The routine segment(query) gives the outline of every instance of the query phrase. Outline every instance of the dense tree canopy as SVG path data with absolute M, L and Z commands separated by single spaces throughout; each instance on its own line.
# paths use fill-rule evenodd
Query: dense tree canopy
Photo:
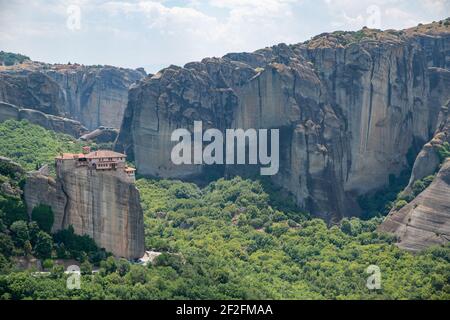
M 355 218 L 344 219 L 337 225 L 327 225 L 323 220 L 313 219 L 307 214 L 295 208 L 289 196 L 266 181 L 253 181 L 236 177 L 230 180 L 220 179 L 202 188 L 194 184 L 177 181 L 140 179 L 136 183 L 140 192 L 144 215 L 146 249 L 161 252 L 147 267 L 121 259 L 115 259 L 97 247 L 90 237 L 76 235 L 71 227 L 50 236 L 47 224 L 29 220 L 21 198 L 0 194 L 0 298 L 7 299 L 271 299 L 450 299 L 450 246 L 431 248 L 415 255 L 397 248 L 393 236 L 376 232 L 382 217 L 363 220 Z M 65 286 L 67 277 L 62 266 L 56 263 L 57 258 L 70 258 L 79 260 L 82 275 L 80 289 L 70 290 Z M 14 257 L 32 255 L 43 259 L 50 275 L 32 275 L 33 270 L 19 270 L 15 268 Z M 390 186 L 392 195 L 387 196 L 380 193 L 368 209 L 380 208 L 384 201 L 409 200 L 398 194 L 400 182 L 392 177 Z M 381 273 L 381 290 L 370 290 L 365 286 L 368 277 L 367 268 L 371 265 L 379 266 Z M 1 178 L 19 186 L 21 178 L 6 172 L 0 172 Z M 414 187 L 418 193 L 432 178 L 428 177 Z M 41 153 L 36 159 L 45 159 Z

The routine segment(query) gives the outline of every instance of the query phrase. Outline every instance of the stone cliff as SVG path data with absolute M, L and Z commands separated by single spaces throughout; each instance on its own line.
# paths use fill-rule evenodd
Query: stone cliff
M 450 157 L 444 163 L 430 186 L 421 193 L 410 203 L 398 210 L 393 209 L 379 228 L 379 231 L 393 233 L 398 237 L 398 247 L 412 251 L 419 251 L 432 245 L 445 244 L 450 241 Z
M 77 138 L 88 131 L 80 122 L 74 120 L 47 114 L 40 111 L 29 109 L 23 109 L 8 103 L 0 102 L 0 122 L 11 119 L 14 120 L 28 120 L 30 123 L 39 125 L 47 129 L 71 135 Z
M 399 209 L 393 208 L 380 226 L 378 231 L 391 233 L 397 236 L 399 247 L 412 251 L 419 251 L 432 245 L 445 244 L 450 241 L 450 158 L 444 159 L 442 151 L 446 144 L 450 143 L 450 100 L 447 105 L 442 107 L 438 120 L 438 127 L 432 139 L 424 145 L 415 160 L 409 183 L 402 193 L 404 197 L 414 197 L 414 182 L 429 177 L 438 172 L 430 186 L 429 186 L 407 205 Z M 450 82 L 447 82 L 447 88 L 450 87 Z M 446 81 L 450 80 L 448 76 Z
M 139 193 L 134 184 L 116 171 L 104 171 L 90 170 L 84 167 L 75 168 L 58 169 L 56 180 L 51 177 L 35 172 L 29 174 L 24 189 L 24 196 L 30 215 L 33 208 L 40 204 L 46 204 L 52 207 L 55 217 L 52 231 L 54 232 L 72 225 L 76 233 L 81 235 L 86 234 L 93 238 L 99 247 L 104 248 L 118 257 L 123 257 L 129 259 L 136 259 L 144 256 L 144 234 L 143 213 L 140 204 Z
M 94 129 L 100 126 L 119 128 L 127 102 L 129 87 L 135 82 L 145 76 L 145 72 L 141 70 L 135 70 L 105 66 L 84 66 L 76 64 L 62 65 L 57 64 L 53 65 L 27 60 L 22 63 L 11 66 L 0 66 L 0 101 L 10 103 L 22 108 L 38 110 L 47 114 L 70 118 L 80 122 L 89 129 Z
M 187 64 L 183 67 L 171 66 L 141 81 L 130 89 L 128 104 L 116 146 L 117 150 L 124 151 L 135 160 L 139 173 L 144 175 L 174 178 L 203 177 L 207 172 L 207 166 L 176 166 L 171 163 L 170 154 L 173 145 L 170 141 L 170 135 L 175 128 L 184 127 L 192 129 L 193 120 L 202 120 L 205 127 L 224 128 L 280 128 L 280 172 L 271 179 L 294 196 L 298 205 L 323 218 L 333 221 L 345 216 L 358 214 L 360 210 L 355 199 L 360 195 L 371 192 L 387 184 L 389 174 L 398 174 L 408 166 L 407 155 L 419 153 L 424 143 L 430 140 L 438 126 L 440 109 L 449 99 L 448 77 L 450 66 L 450 28 L 447 23 L 439 22 L 400 31 L 363 29 L 357 32 L 338 32 L 322 34 L 304 43 L 293 45 L 282 44 L 250 53 L 232 53 L 220 58 L 208 58 Z M 228 166 L 219 168 L 223 174 L 243 173 L 240 168 Z

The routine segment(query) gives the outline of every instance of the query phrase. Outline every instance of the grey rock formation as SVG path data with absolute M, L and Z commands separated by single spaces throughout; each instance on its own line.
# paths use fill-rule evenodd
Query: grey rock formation
M 71 135 L 76 138 L 88 131 L 80 122 L 73 120 L 44 113 L 40 111 L 29 109 L 24 109 L 4 102 L 0 102 L 0 122 L 7 120 L 28 120 L 30 123 L 39 125 L 47 129 Z
M 450 157 L 444 163 L 430 186 L 421 193 L 410 203 L 399 210 L 392 210 L 381 225 L 378 231 L 393 233 L 398 237 L 398 247 L 412 251 L 420 251 L 432 245 L 445 244 L 450 241 Z
M 146 73 L 141 70 L 133 70 L 106 66 L 56 65 L 52 65 L 36 62 L 26 61 L 22 64 L 0 68 L 0 100 L 24 108 L 37 110 L 45 113 L 74 119 L 79 121 L 85 126 L 92 130 L 100 126 L 119 128 L 121 124 L 123 113 L 127 104 L 129 86 L 143 77 Z
M 450 100 L 445 107 L 443 106 L 439 116 L 439 120 L 438 121 L 439 125 L 432 139 L 424 145 L 422 149 L 416 158 L 413 166 L 409 183 L 404 191 L 409 192 L 414 182 L 428 176 L 433 174 L 437 171 L 442 160 L 439 155 L 439 150 L 445 142 L 450 143 Z
M 203 120 L 204 127 L 227 128 L 280 128 L 280 172 L 271 179 L 295 197 L 299 206 L 327 220 L 336 220 L 344 216 L 360 214 L 356 197 L 386 185 L 390 174 L 398 174 L 408 166 L 407 153 L 417 154 L 425 142 L 430 140 L 438 125 L 439 111 L 448 99 L 448 84 L 445 79 L 450 66 L 450 27 L 435 23 L 401 31 L 364 29 L 358 32 L 338 32 L 320 35 L 307 42 L 289 46 L 283 44 L 249 53 L 233 53 L 220 58 L 208 58 L 179 67 L 171 66 L 150 77 L 146 78 L 130 89 L 128 104 L 116 146 L 117 150 L 125 152 L 134 159 L 140 174 L 159 177 L 180 178 L 203 177 L 207 172 L 207 166 L 176 166 L 171 163 L 170 152 L 174 144 L 170 142 L 170 135 L 175 128 L 184 127 L 192 129 L 193 120 Z M 218 168 L 227 174 L 242 173 L 239 167 Z
M 93 141 L 97 143 L 111 143 L 115 141 L 118 135 L 118 130 L 113 128 L 110 128 L 100 127 L 98 128 L 85 134 L 80 137 L 80 140 L 89 141 Z
M 58 171 L 56 180 L 51 177 L 43 175 L 38 172 L 31 172 L 27 178 L 24 190 L 24 196 L 30 215 L 33 208 L 40 204 L 46 204 L 52 207 L 55 218 L 52 230 L 54 232 L 72 225 L 76 233 L 82 235 L 86 234 L 93 238 L 99 247 L 104 248 L 118 257 L 123 257 L 129 259 L 136 259 L 144 256 L 144 234 L 143 213 L 140 204 L 139 193 L 134 184 L 129 181 L 115 171 L 103 171 L 89 170 L 82 168 Z

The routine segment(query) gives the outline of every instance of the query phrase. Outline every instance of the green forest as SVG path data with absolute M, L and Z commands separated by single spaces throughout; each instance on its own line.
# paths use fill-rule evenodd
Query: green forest
M 346 218 L 332 226 L 296 208 L 284 193 L 266 181 L 250 180 L 238 177 L 214 181 L 202 188 L 194 184 L 179 181 L 139 178 L 136 183 L 144 212 L 146 250 L 162 252 L 148 267 L 121 259 L 117 260 L 96 245 L 89 237 L 76 235 L 71 228 L 51 235 L 52 209 L 46 206 L 35 207 L 30 222 L 21 195 L 26 170 L 33 170 L 43 164 L 52 162 L 55 153 L 80 149 L 81 144 L 68 136 L 56 134 L 26 122 L 8 121 L 0 124 L 0 155 L 10 158 L 19 164 L 0 162 L 0 184 L 10 185 L 9 192 L 0 191 L 0 299 L 446 299 L 450 299 L 450 246 L 430 248 L 418 254 L 412 254 L 396 247 L 394 236 L 377 232 L 377 228 L 384 217 L 373 212 L 383 198 L 381 194 L 376 199 L 376 205 L 368 204 L 371 213 L 366 215 L 366 219 Z M 73 290 L 67 289 L 64 268 L 56 263 L 56 259 L 77 259 L 81 268 L 81 288 Z M 41 259 L 47 273 L 36 273 L 34 269 L 20 270 L 15 263 L 17 257 L 32 257 Z M 366 268 L 371 265 L 379 266 L 381 273 L 381 290 L 368 290 Z M 394 196 L 385 197 L 391 206 L 404 198 Z M 398 184 L 393 182 L 390 191 L 399 189 Z

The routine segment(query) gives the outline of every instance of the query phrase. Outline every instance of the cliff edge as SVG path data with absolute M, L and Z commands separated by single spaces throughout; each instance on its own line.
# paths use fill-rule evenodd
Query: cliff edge
M 46 204 L 52 207 L 54 214 L 54 224 L 52 230 L 54 232 L 72 225 L 76 234 L 82 235 L 86 234 L 93 238 L 99 247 L 104 248 L 118 257 L 123 257 L 129 259 L 138 259 L 144 255 L 144 232 L 143 213 L 140 203 L 139 193 L 134 184 L 125 174 L 121 174 L 119 170 L 99 170 L 89 169 L 85 167 L 62 166 L 57 169 L 57 179 L 35 172 L 29 173 L 24 189 L 24 196 L 30 215 L 33 208 L 40 204 Z
M 377 30 L 365 28 L 356 32 L 341 31 L 322 34 L 306 42 L 292 45 L 281 44 L 249 53 L 231 53 L 219 58 L 206 58 L 199 62 L 191 62 L 182 67 L 170 66 L 152 76 L 148 76 L 130 89 L 128 104 L 115 149 L 127 153 L 135 162 L 140 174 L 164 178 L 201 179 L 207 176 L 207 165 L 175 166 L 169 158 L 173 144 L 170 140 L 171 133 L 178 128 L 192 129 L 194 120 L 203 121 L 204 129 L 216 128 L 222 131 L 227 128 L 280 129 L 280 171 L 271 178 L 274 183 L 293 195 L 298 205 L 316 216 L 335 222 L 345 216 L 360 215 L 357 197 L 373 192 L 388 184 L 390 175 L 398 175 L 409 166 L 408 155 L 415 156 L 432 137 L 438 125 L 439 112 L 449 99 L 448 80 L 450 65 L 450 28 L 447 20 L 403 30 Z M 218 169 L 222 175 L 245 174 L 250 168 L 225 165 Z

